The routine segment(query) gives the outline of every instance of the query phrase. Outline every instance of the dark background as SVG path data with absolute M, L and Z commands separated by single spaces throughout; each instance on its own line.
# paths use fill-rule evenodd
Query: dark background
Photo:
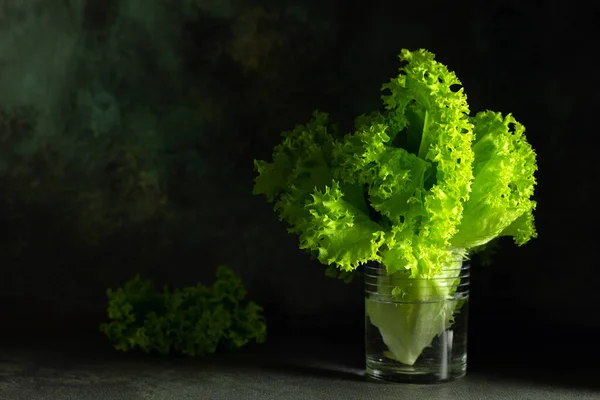
M 326 111 L 343 124 L 380 106 L 380 85 L 397 73 L 399 49 L 428 48 L 463 81 L 472 112 L 488 109 L 512 114 L 527 127 L 527 137 L 538 153 L 537 224 L 540 237 L 520 249 L 505 240 L 487 268 L 473 259 L 471 322 L 496 339 L 546 336 L 558 332 L 590 332 L 600 330 L 597 241 L 597 155 L 598 71 L 595 52 L 600 14 L 595 3 L 552 1 L 482 1 L 446 2 L 408 1 L 142 0 L 1 1 L 0 13 L 0 333 L 43 334 L 95 333 L 106 312 L 106 288 L 120 285 L 137 273 L 161 283 L 182 286 L 211 281 L 216 265 L 226 264 L 241 274 L 253 300 L 264 306 L 273 330 L 321 321 L 359 326 L 363 317 L 362 281 L 347 284 L 324 276 L 324 268 L 297 248 L 296 238 L 288 234 L 263 197 L 253 196 L 253 158 L 268 159 L 281 132 L 309 119 L 314 108 Z M 560 335 L 552 336 L 563 349 L 569 347 Z

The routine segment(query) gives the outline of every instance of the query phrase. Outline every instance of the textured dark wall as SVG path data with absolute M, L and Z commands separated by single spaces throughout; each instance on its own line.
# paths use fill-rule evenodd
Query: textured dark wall
M 473 307 L 476 315 L 506 311 L 555 323 L 600 326 L 594 288 L 600 276 L 594 251 L 594 227 L 599 221 L 595 205 L 596 147 L 591 144 L 599 98 L 593 39 L 598 33 L 598 6 L 553 1 L 425 2 L 383 1 L 305 1 L 300 5 L 288 1 L 130 0 L 3 1 L 0 5 L 0 296 L 1 329 L 94 329 L 105 313 L 105 288 L 122 283 L 138 272 L 159 282 L 181 286 L 210 280 L 217 264 L 227 264 L 241 273 L 253 298 L 280 319 L 311 315 L 353 319 L 362 314 L 361 281 L 346 285 L 323 276 L 323 267 L 297 249 L 296 239 L 287 233 L 263 198 L 252 196 L 253 158 L 268 158 L 282 131 L 308 119 L 315 108 L 332 113 L 332 118 L 348 125 L 356 115 L 379 108 L 379 85 L 397 73 L 399 49 L 426 47 L 460 76 L 473 111 L 488 109 L 511 113 L 527 127 L 527 136 L 539 155 L 537 224 L 540 238 L 520 249 L 504 242 L 491 267 L 475 270 Z

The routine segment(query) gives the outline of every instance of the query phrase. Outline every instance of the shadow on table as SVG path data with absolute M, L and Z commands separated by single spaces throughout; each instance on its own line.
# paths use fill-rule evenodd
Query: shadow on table
M 600 347 L 594 344 L 596 333 L 569 327 L 530 325 L 519 323 L 520 330 L 493 330 L 497 323 L 479 329 L 475 328 L 469 340 L 469 365 L 467 379 L 514 383 L 525 385 L 541 385 L 558 388 L 572 388 L 594 390 L 600 390 L 600 382 L 598 378 L 600 354 Z M 353 337 L 345 341 L 312 337 L 295 340 L 291 338 L 273 338 L 270 356 L 261 360 L 259 367 L 270 373 L 289 373 L 316 378 L 335 379 L 345 381 L 374 382 L 366 377 L 364 361 L 364 347 L 355 344 L 360 342 L 360 338 Z
M 359 382 L 368 380 L 365 373 L 364 369 L 359 369 L 338 365 L 322 363 L 320 365 L 316 363 L 290 362 L 277 362 L 261 365 L 260 368 L 266 372 L 278 374 L 286 374 L 296 376 L 309 377 L 321 379 Z

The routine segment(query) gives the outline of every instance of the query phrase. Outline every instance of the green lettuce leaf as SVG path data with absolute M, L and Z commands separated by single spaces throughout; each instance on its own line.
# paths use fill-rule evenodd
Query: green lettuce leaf
M 370 219 L 364 195 L 361 187 L 350 182 L 342 186 L 333 178 L 337 159 L 333 154 L 333 150 L 336 145 L 333 132 L 327 131 L 328 115 L 316 112 L 312 120 L 307 125 L 298 125 L 293 131 L 284 133 L 284 142 L 275 148 L 272 164 L 262 161 L 254 162 L 259 174 L 255 181 L 254 194 L 265 194 L 268 201 L 275 202 L 275 210 L 279 213 L 280 219 L 288 223 L 289 232 L 300 235 L 300 248 L 309 251 L 324 264 L 334 265 L 342 271 L 352 271 L 363 262 L 379 259 L 378 251 L 383 239 L 383 229 Z
M 378 222 L 387 228 L 385 244 L 381 249 L 381 260 L 390 272 L 410 269 L 413 277 L 435 277 L 449 259 L 447 249 L 461 219 L 463 204 L 469 196 L 474 155 L 471 146 L 474 136 L 465 95 L 455 74 L 436 61 L 432 53 L 422 50 L 411 52 L 404 50 L 399 58 L 408 64 L 400 69 L 400 75 L 382 88 L 387 92 L 382 97 L 387 113 L 359 117 L 356 122 L 356 132 L 334 147 L 334 153 L 341 161 L 335 175 L 347 182 L 355 182 L 365 186 L 370 205 L 382 218 Z
M 332 187 L 326 187 L 322 193 L 316 189 L 312 196 L 312 201 L 307 203 L 305 208 L 310 213 L 310 217 L 305 219 L 297 225 L 300 232 L 300 248 L 317 252 L 319 260 L 325 264 L 335 264 L 343 271 L 352 271 L 361 264 L 373 260 L 379 260 L 378 252 L 383 240 L 384 233 L 381 226 L 371 220 L 369 216 L 344 200 L 344 196 L 337 181 L 334 181 Z
M 157 353 L 165 355 L 175 353 L 191 356 L 203 356 L 214 353 L 221 346 L 232 349 L 241 347 L 252 341 L 259 343 L 265 342 L 267 330 L 262 307 L 253 302 L 245 302 L 246 290 L 240 277 L 226 266 L 219 266 L 216 271 L 216 282 L 211 286 L 197 285 L 180 289 L 157 291 L 150 280 L 142 280 L 139 275 L 116 290 L 107 289 L 109 321 L 101 325 L 100 329 L 109 339 L 117 350 L 128 351 L 136 348 L 148 353 Z
M 537 170 L 536 156 L 530 144 L 525 140 L 524 133 L 525 128 L 509 114 L 505 118 L 499 113 L 489 111 L 478 113 L 474 119 L 476 139 L 473 148 L 475 154 L 474 177 L 470 198 L 465 204 L 462 220 L 457 233 L 452 239 L 452 245 L 470 248 L 482 245 L 499 236 L 513 236 L 516 243 L 520 245 L 537 236 L 534 226 L 533 213 L 536 203 L 531 199 L 536 181 L 533 173 Z
M 315 112 L 311 121 L 305 125 L 298 125 L 294 130 L 282 133 L 283 139 L 282 143 L 276 146 L 273 153 L 273 161 L 269 163 L 264 161 L 255 160 L 255 168 L 258 173 L 255 182 L 253 194 L 264 194 L 269 202 L 275 202 L 281 218 L 287 222 L 293 225 L 296 217 L 304 215 L 303 205 L 315 188 L 324 189 L 325 186 L 330 184 L 332 179 L 329 161 L 331 157 L 333 142 L 333 137 L 328 126 L 328 114 Z M 292 198 L 292 202 L 288 201 L 284 204 L 279 201 L 286 194 Z

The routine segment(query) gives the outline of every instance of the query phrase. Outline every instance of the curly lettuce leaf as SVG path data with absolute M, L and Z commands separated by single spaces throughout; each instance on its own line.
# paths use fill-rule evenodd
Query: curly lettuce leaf
M 533 214 L 536 203 L 531 199 L 534 192 L 535 180 L 534 174 L 537 169 L 536 155 L 530 144 L 526 140 L 524 134 L 525 128 L 509 113 L 505 118 L 499 113 L 488 111 L 478 113 L 474 119 L 476 140 L 473 146 L 475 161 L 473 166 L 474 177 L 470 199 L 465 203 L 462 220 L 457 234 L 451 239 L 453 245 L 471 248 L 483 245 L 500 236 L 513 236 L 517 244 L 521 245 L 537 236 L 534 225 Z
M 279 213 L 280 219 L 288 224 L 288 231 L 298 235 L 300 239 L 299 247 L 309 251 L 324 264 L 334 266 L 342 272 L 350 272 L 363 262 L 379 259 L 378 252 L 383 240 L 383 229 L 369 218 L 369 211 L 362 188 L 351 182 L 341 185 L 333 179 L 336 162 L 333 150 L 337 145 L 333 135 L 327 128 L 328 118 L 327 114 L 315 112 L 313 119 L 307 125 L 298 125 L 293 131 L 284 133 L 284 142 L 276 147 L 273 156 L 273 162 L 254 161 L 259 174 L 255 181 L 254 194 L 265 194 L 268 201 L 275 202 L 275 210 Z M 341 274 L 342 279 L 350 279 L 351 275 Z M 328 274 L 333 275 L 331 269 Z
M 109 322 L 102 324 L 100 328 L 117 350 L 128 351 L 137 348 L 145 352 L 154 352 L 165 355 L 172 353 L 178 353 L 191 356 L 202 356 L 214 353 L 220 345 L 233 349 L 241 347 L 251 341 L 264 342 L 266 338 L 266 326 L 261 307 L 253 302 L 245 302 L 246 291 L 240 277 L 226 266 L 218 266 L 216 273 L 216 281 L 212 286 L 208 287 L 201 284 L 183 289 L 156 291 L 152 282 L 148 280 L 141 280 L 139 275 L 116 290 L 107 289 Z
M 426 173 L 430 170 L 431 164 L 402 148 L 394 147 L 388 134 L 388 127 L 382 119 L 380 114 L 369 117 L 364 116 L 357 120 L 358 129 L 354 135 L 346 137 L 345 142 L 338 144 L 334 150 L 343 161 L 335 174 L 345 181 L 355 183 L 366 188 L 370 206 L 376 211 L 386 218 L 386 222 L 390 227 L 409 223 L 408 218 L 416 219 L 421 217 L 423 188 Z
M 382 227 L 370 219 L 368 215 L 358 209 L 346 200 L 338 182 L 334 181 L 331 187 L 326 187 L 324 191 L 315 190 L 312 196 L 312 201 L 308 202 L 305 207 L 310 214 L 310 218 L 305 218 L 298 226 L 300 232 L 300 248 L 317 252 L 319 261 L 325 264 L 335 264 L 341 271 L 352 271 L 361 264 L 374 260 L 379 260 L 378 251 L 383 241 L 384 233 Z
M 268 202 L 276 202 L 284 193 L 294 192 L 295 201 L 293 207 L 302 208 L 305 201 L 315 188 L 322 188 L 331 183 L 331 173 L 329 164 L 333 143 L 333 137 L 328 128 L 328 115 L 317 111 L 306 125 L 299 124 L 292 131 L 284 132 L 282 143 L 276 146 L 273 153 L 273 159 L 271 163 L 255 159 L 254 165 L 258 173 L 252 193 L 265 195 Z M 297 211 L 285 208 L 281 209 L 283 219 L 292 224 Z
M 413 277 L 433 277 L 440 272 L 448 256 L 448 248 L 462 216 L 462 206 L 469 196 L 474 155 L 471 146 L 474 136 L 465 95 L 455 74 L 434 60 L 433 54 L 424 50 L 412 52 L 404 50 L 399 58 L 408 64 L 399 70 L 400 75 L 382 88 L 389 93 L 381 96 L 388 114 L 374 113 L 357 119 L 355 134 L 346 136 L 344 143 L 334 148 L 334 153 L 347 155 L 340 164 L 341 171 L 333 172 L 347 181 L 358 182 L 367 188 L 370 206 L 389 221 L 389 231 L 386 235 L 386 243 L 381 252 L 383 263 L 390 272 L 410 269 Z M 398 142 L 417 152 L 412 154 L 407 148 L 398 147 Z

